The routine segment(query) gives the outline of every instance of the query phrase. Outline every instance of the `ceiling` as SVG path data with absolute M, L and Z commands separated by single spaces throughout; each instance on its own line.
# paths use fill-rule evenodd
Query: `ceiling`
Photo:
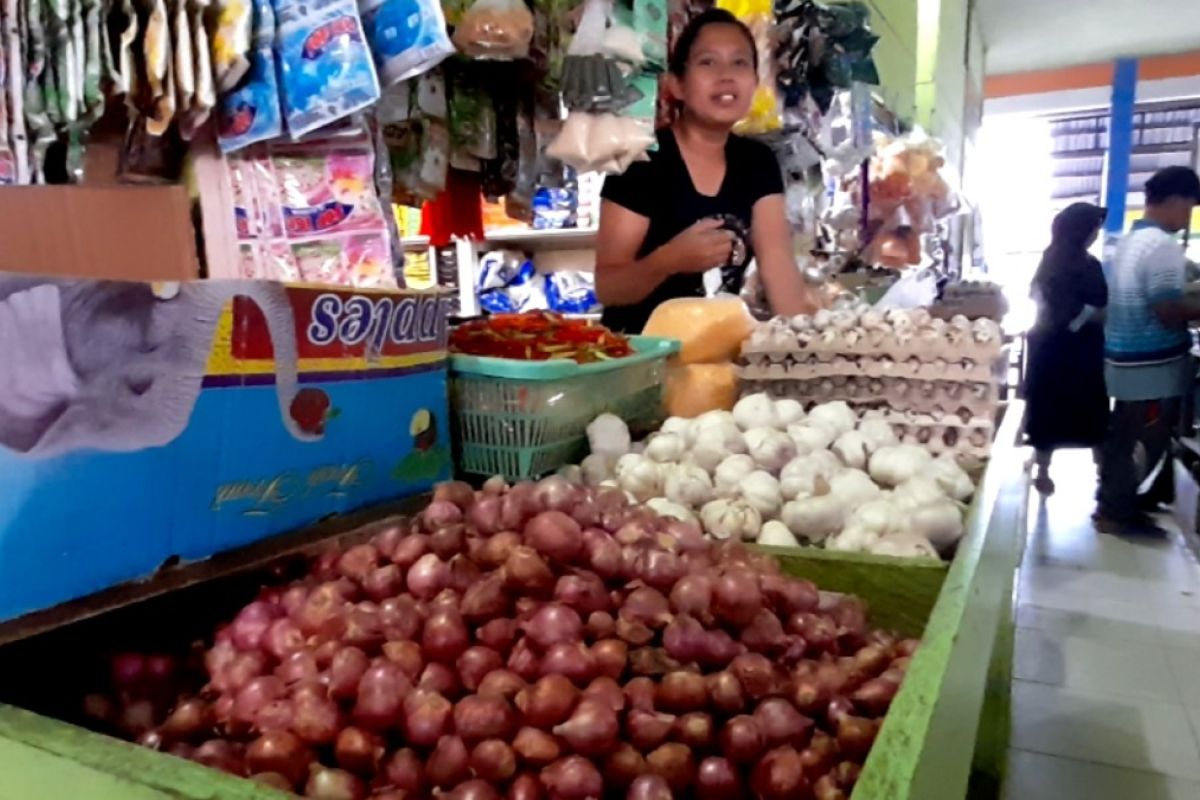
M 1086 64 L 1122 56 L 1145 56 L 1193 50 L 1200 47 L 1200 3 L 1194 0 L 976 0 L 987 50 L 987 73 L 999 74 Z

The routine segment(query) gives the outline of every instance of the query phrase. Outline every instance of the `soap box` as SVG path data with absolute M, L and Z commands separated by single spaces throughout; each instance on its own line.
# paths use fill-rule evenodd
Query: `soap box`
M 325 516 L 428 490 L 451 473 L 447 402 L 447 296 L 443 293 L 348 289 L 239 280 L 159 283 L 61 279 L 0 273 L 0 622 L 149 575 L 167 560 L 196 560 L 312 523 Z

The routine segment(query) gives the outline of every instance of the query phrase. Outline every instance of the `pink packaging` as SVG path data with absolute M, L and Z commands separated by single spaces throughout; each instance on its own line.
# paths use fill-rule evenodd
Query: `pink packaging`
M 374 155 L 369 143 L 354 139 L 256 146 L 225 157 L 226 171 L 232 190 L 235 223 L 239 245 L 239 275 L 248 278 L 299 281 L 370 288 L 396 288 L 391 243 L 384 209 L 374 185 Z

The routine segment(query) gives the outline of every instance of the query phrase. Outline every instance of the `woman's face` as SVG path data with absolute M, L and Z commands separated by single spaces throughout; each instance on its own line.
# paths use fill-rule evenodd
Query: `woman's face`
M 717 126 L 730 127 L 745 116 L 749 110 L 757 84 L 753 47 L 743 32 L 732 24 L 708 24 L 701 30 L 691 49 L 683 76 L 670 76 L 671 91 L 691 116 L 701 122 Z

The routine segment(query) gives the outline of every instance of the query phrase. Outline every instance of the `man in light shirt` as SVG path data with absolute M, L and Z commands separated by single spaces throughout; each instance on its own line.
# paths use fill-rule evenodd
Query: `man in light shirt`
M 1189 227 L 1193 210 L 1200 201 L 1200 176 L 1186 167 L 1168 167 L 1154 174 L 1145 185 L 1146 207 L 1144 216 L 1120 243 L 1111 266 L 1106 327 L 1105 378 L 1109 394 L 1115 402 L 1102 452 L 1096 521 L 1097 531 L 1116 533 L 1158 530 L 1139 503 L 1138 489 L 1142 471 L 1160 469 L 1159 480 L 1171 481 L 1168 453 L 1172 429 L 1179 419 L 1180 400 L 1191 384 L 1191 340 L 1187 325 L 1200 320 L 1200 299 L 1185 293 L 1187 261 L 1176 235 Z M 1142 470 L 1135 464 L 1135 450 L 1140 441 L 1146 452 Z

